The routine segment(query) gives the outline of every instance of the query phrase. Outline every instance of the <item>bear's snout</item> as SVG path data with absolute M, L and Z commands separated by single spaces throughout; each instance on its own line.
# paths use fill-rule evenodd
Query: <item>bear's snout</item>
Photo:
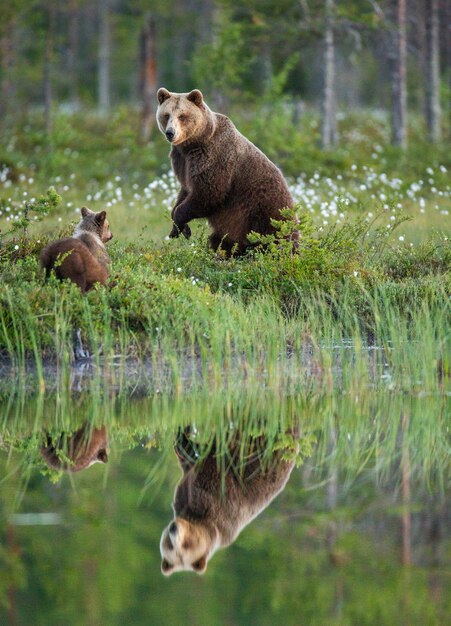
M 178 531 L 178 528 L 176 522 L 172 522 L 169 527 L 169 533 L 173 535 L 176 535 Z
M 170 128 L 166 130 L 165 134 L 168 141 L 172 142 L 175 136 L 175 132 L 173 128 Z

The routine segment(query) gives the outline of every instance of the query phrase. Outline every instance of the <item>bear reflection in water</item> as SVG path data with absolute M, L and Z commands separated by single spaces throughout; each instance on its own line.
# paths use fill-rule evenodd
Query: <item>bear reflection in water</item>
M 163 532 L 160 543 L 162 560 L 161 571 L 166 576 L 178 571 L 194 571 L 200 574 L 205 572 L 208 561 L 218 549 L 228 546 L 237 538 L 242 529 L 261 513 L 284 488 L 294 467 L 298 446 L 294 436 L 288 437 L 289 443 L 281 449 L 270 451 L 268 441 L 265 437 L 251 437 L 243 443 L 237 435 L 222 457 L 213 445 L 206 455 L 200 455 L 187 430 L 179 436 L 174 447 L 184 475 L 176 488 L 173 505 L 174 519 Z
M 72 435 L 61 434 L 55 441 L 48 434 L 46 445 L 41 448 L 41 455 L 49 467 L 56 470 L 62 470 L 68 472 L 76 472 L 86 469 L 95 463 L 107 463 L 108 459 L 108 437 L 105 425 L 99 428 L 90 428 L 85 424 Z

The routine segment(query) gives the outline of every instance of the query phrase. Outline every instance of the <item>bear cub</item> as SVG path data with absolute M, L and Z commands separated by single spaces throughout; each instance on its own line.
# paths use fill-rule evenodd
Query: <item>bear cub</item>
M 87 291 L 96 283 L 105 284 L 109 275 L 108 268 L 110 261 L 104 244 L 113 238 L 106 216 L 106 211 L 94 212 L 86 207 L 81 207 L 81 220 L 75 229 L 73 237 L 58 240 L 49 244 L 42 250 L 40 260 L 47 279 L 53 269 L 58 279 L 68 279 L 77 284 L 83 293 Z
M 49 467 L 53 469 L 69 472 L 77 472 L 86 469 L 95 463 L 100 463 L 104 464 L 108 462 L 108 437 L 106 427 L 94 428 L 90 429 L 86 423 L 78 430 L 73 435 L 67 436 L 63 434 L 54 442 L 49 435 L 47 438 L 46 445 L 41 448 L 41 455 Z M 60 453 L 63 453 L 64 459 L 63 461 Z
M 202 93 L 196 89 L 188 93 L 172 93 L 161 87 L 157 93 L 158 102 L 157 119 L 159 128 L 171 145 L 170 155 L 174 172 L 180 184 L 180 190 L 172 213 L 173 227 L 169 236 L 178 237 L 180 233 L 189 238 L 191 233 L 188 223 L 195 218 L 207 218 L 212 230 L 209 243 L 215 251 L 220 247 L 228 254 L 235 251 L 240 255 L 251 245 L 247 237 L 252 230 L 263 235 L 276 233 L 271 219 L 282 220 L 281 209 L 294 207 L 294 202 L 282 173 L 259 149 L 240 133 L 228 117 L 212 111 L 204 101 Z M 291 239 L 297 242 L 297 231 L 294 230 Z

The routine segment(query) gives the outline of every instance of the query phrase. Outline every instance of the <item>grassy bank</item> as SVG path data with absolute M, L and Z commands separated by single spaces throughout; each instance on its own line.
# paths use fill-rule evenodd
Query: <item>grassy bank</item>
M 432 375 L 436 374 L 439 360 L 447 371 L 446 348 L 449 344 L 450 247 L 439 237 L 412 248 L 393 239 L 384 224 L 367 235 L 367 226 L 361 222 L 332 228 L 318 236 L 305 222 L 299 253 L 293 255 L 290 248 L 273 244 L 264 252 L 256 250 L 245 257 L 229 260 L 207 250 L 205 234 L 188 242 L 182 239 L 161 244 L 122 245 L 119 241 L 110 246 L 113 270 L 108 287 L 97 287 L 82 298 L 77 286 L 52 279 L 45 284 L 38 262 L 38 251 L 45 241 L 32 239 L 13 242 L 5 247 L 1 270 L 0 346 L 4 354 L 23 364 L 31 355 L 37 363 L 49 358 L 65 364 L 70 362 L 74 328 L 80 328 L 94 359 L 119 357 L 153 358 L 155 368 L 169 368 L 175 377 L 181 353 L 188 354 L 199 363 L 205 372 L 215 371 L 218 382 L 229 368 L 272 368 L 283 377 L 284 363 L 305 364 L 307 345 L 311 359 L 321 364 L 331 362 L 333 347 L 347 340 L 361 346 L 374 343 L 396 353 L 401 371 L 403 359 L 416 359 L 419 344 L 427 359 L 422 362 Z

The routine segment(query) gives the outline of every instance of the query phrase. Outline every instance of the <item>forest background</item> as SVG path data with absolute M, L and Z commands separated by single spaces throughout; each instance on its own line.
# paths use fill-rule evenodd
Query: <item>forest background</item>
M 136 0 L 101 0 L 95 3 L 84 0 L 71 0 L 67 2 L 15 0 L 3 7 L 0 34 L 1 73 L 0 98 L 2 119 L 9 113 L 25 113 L 37 107 L 45 107 L 47 131 L 51 131 L 52 113 L 56 105 L 72 112 L 84 107 L 94 107 L 106 114 L 115 105 L 144 103 L 140 140 L 147 140 L 153 121 L 155 89 L 162 84 L 179 93 L 195 87 L 202 89 L 214 108 L 227 112 L 235 104 L 243 116 L 252 104 L 270 106 L 275 97 L 283 97 L 294 128 L 308 105 L 322 111 L 321 144 L 326 147 L 337 142 L 336 112 L 364 107 L 392 112 L 392 141 L 406 146 L 406 107 L 425 114 L 425 126 L 431 140 L 439 141 L 443 134 L 440 102 L 449 102 L 451 46 L 450 38 L 451 8 L 444 0 L 349 0 L 337 3 L 333 0 L 249 0 L 243 3 L 232 0 L 178 0 L 171 2 Z

